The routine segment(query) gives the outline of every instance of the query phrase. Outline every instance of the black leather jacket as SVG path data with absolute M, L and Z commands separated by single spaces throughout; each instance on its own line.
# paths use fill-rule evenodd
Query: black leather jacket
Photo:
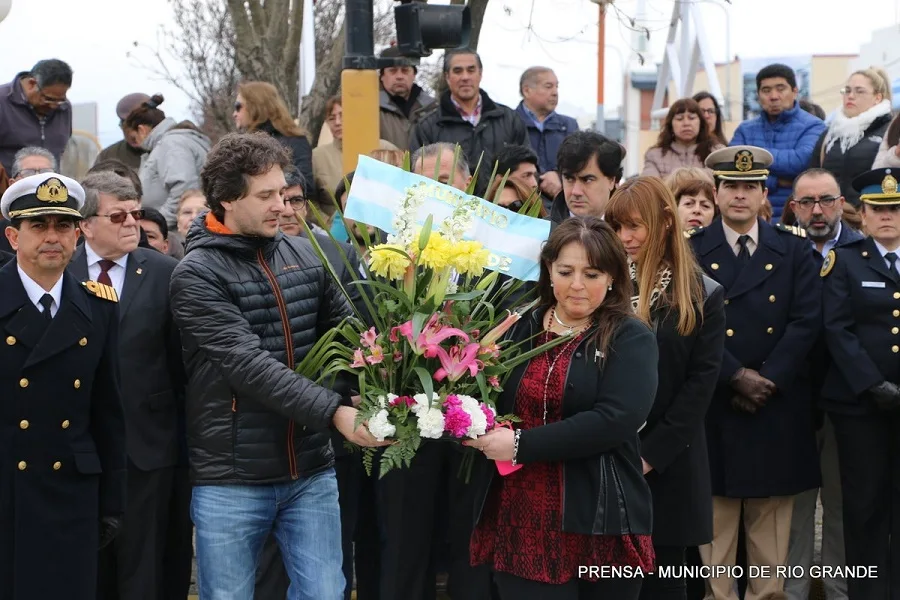
M 272 239 L 232 235 L 208 213 L 196 219 L 188 234 L 186 256 L 173 273 L 171 285 L 173 315 L 182 333 L 185 364 L 189 379 L 186 412 L 192 478 L 195 483 L 272 483 L 290 480 L 332 465 L 333 452 L 329 441 L 333 416 L 339 405 L 350 401 L 292 372 L 320 336 L 351 312 L 348 304 L 306 239 L 278 234 Z

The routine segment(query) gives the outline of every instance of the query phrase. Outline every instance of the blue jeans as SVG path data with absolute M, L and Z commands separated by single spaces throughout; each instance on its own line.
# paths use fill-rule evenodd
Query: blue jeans
M 342 571 L 341 526 L 337 484 L 333 468 L 289 483 L 269 485 L 203 485 L 194 487 L 190 512 L 196 529 L 196 545 L 199 595 L 201 600 L 253 600 L 255 575 L 263 545 L 270 532 L 274 532 L 291 583 L 288 594 L 288 600 L 342 600 L 345 583 Z

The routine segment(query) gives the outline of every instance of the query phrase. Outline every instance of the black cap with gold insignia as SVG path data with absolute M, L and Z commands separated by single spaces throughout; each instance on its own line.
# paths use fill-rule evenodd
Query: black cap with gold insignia
M 898 177 L 900 177 L 900 169 L 880 168 L 867 171 L 854 178 L 852 182 L 853 189 L 860 193 L 860 200 L 866 204 L 875 205 L 893 205 L 900 204 L 900 190 L 898 190 Z
M 763 148 L 744 145 L 723 148 L 709 154 L 705 161 L 705 166 L 713 171 L 713 175 L 720 179 L 734 181 L 765 181 L 769 175 L 768 167 L 773 163 L 774 159 L 771 153 Z
M 5 219 L 26 219 L 51 215 L 61 215 L 79 219 L 83 218 L 79 212 L 85 201 L 84 190 L 78 182 L 68 177 L 54 173 L 42 173 L 23 178 L 10 186 L 4 193 L 0 202 L 0 212 Z

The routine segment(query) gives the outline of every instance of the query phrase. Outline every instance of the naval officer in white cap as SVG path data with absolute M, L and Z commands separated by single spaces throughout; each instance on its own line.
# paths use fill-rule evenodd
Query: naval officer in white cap
M 124 509 L 126 482 L 125 426 L 119 388 L 117 349 L 118 302 L 113 289 L 93 281 L 80 282 L 65 270 L 75 249 L 85 192 L 76 181 L 53 172 L 28 176 L 9 187 L 0 200 L 0 213 L 11 222 L 3 232 L 17 255 L 0 269 L 0 497 L 0 600 L 23 600 L 27 598 L 58 598 L 96 600 L 98 549 L 114 537 Z

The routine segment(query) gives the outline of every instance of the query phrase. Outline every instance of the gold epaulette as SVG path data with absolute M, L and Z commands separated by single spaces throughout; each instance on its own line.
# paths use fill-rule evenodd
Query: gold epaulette
M 118 302 L 118 297 L 114 288 L 108 285 L 97 282 L 98 281 L 89 280 L 81 283 L 87 292 L 100 298 L 113 302 Z
M 775 224 L 775 228 L 781 231 L 795 235 L 802 238 L 806 238 L 807 236 L 806 230 L 800 227 L 796 226 L 791 226 L 780 223 Z
M 683 233 L 686 238 L 690 238 L 706 230 L 703 226 L 698 226 L 684 231 Z

